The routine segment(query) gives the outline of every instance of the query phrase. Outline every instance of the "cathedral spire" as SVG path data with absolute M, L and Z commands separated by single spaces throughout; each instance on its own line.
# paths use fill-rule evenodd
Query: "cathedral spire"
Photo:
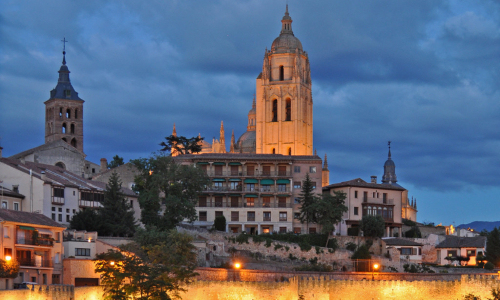
M 175 122 L 173 125 L 173 130 L 172 135 L 176 137 L 177 137 L 176 128 Z
M 235 151 L 234 152 L 235 145 L 235 141 L 234 130 L 232 130 L 232 133 L 230 145 L 230 153 L 234 153 Z
M 325 155 L 323 169 L 321 170 L 325 171 L 329 171 L 328 168 L 327 155 L 325 152 Z
M 292 20 L 290 16 L 289 15 L 288 8 L 288 4 L 286 4 L 286 9 L 284 17 L 282 19 L 282 27 L 281 34 L 291 34 L 293 35 L 292 27 L 291 26 Z
M 388 158 L 384 165 L 384 173 L 382 179 L 382 183 L 389 184 L 395 184 L 397 181 L 397 179 L 395 171 L 395 163 L 392 161 L 390 147 L 391 141 L 389 141 L 388 144 L 389 151 L 388 152 Z
M 220 142 L 219 149 L 219 153 L 226 153 L 226 147 L 225 143 L 224 130 L 223 121 L 221 121 L 220 135 L 220 139 L 219 144 Z

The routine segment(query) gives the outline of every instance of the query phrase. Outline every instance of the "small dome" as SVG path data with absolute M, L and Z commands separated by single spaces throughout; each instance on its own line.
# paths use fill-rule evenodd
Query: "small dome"
M 237 152 L 244 153 L 255 153 L 256 149 L 256 131 L 247 131 L 241 135 L 238 140 L 236 144 L 236 146 Z
M 301 52 L 303 50 L 302 45 L 299 39 L 294 36 L 293 33 L 283 33 L 273 41 L 271 49 L 272 52 L 283 52 L 294 51 L 298 48 Z
M 395 168 L 395 163 L 391 160 L 393 159 L 389 159 L 385 162 L 384 167 L 389 166 L 394 166 Z

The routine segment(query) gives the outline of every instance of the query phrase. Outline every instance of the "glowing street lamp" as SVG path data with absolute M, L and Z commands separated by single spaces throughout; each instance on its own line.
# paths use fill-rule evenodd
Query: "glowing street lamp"
M 241 268 L 241 264 L 239 263 L 235 263 L 234 266 L 235 269 L 240 269 Z
M 376 270 L 377 272 L 380 266 L 379 265 L 379 264 L 375 263 L 373 266 L 372 273 L 372 280 L 374 280 L 374 273 Z
M 114 260 L 113 262 L 112 260 L 110 263 L 111 266 L 114 266 L 115 264 Z
M 11 261 L 12 257 L 8 255 L 6 257 L 5 255 L 5 259 L 7 262 Z

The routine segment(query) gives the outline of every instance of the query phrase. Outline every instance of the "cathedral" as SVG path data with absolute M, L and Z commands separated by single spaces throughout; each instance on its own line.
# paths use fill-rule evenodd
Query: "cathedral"
M 310 69 L 308 56 L 298 38 L 294 36 L 292 28 L 292 19 L 289 14 L 287 5 L 285 14 L 281 21 L 281 31 L 279 35 L 273 42 L 270 50 L 265 49 L 262 71 L 256 78 L 256 96 L 253 100 L 252 107 L 248 114 L 247 130 L 235 142 L 234 131 L 231 137 L 229 153 L 301 155 L 313 155 L 313 112 Z M 205 141 L 202 142 L 202 153 L 227 153 L 223 123 L 221 123 L 219 139 L 213 139 L 211 144 Z M 173 134 L 176 134 L 175 124 Z

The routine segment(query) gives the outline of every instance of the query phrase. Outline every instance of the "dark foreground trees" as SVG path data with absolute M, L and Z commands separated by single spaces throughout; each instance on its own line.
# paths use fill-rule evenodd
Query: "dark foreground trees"
M 369 215 L 365 215 L 367 216 L 363 216 L 361 222 L 360 227 L 364 234 L 364 236 L 376 238 L 375 237 L 381 238 L 384 234 L 385 226 L 385 221 L 382 216 L 379 215 L 375 216 Z
M 334 191 L 334 195 L 328 194 L 324 194 L 317 199 L 315 206 L 317 217 L 316 216 L 317 222 L 321 227 L 321 232 L 327 235 L 326 248 L 328 244 L 331 231 L 332 233 L 335 229 L 335 224 L 339 223 L 342 219 L 343 214 L 349 210 L 345 205 L 345 201 L 346 195 L 343 191 Z
M 490 262 L 497 268 L 500 264 L 500 231 L 496 226 L 493 230 L 488 233 L 486 247 L 486 259 Z
M 138 229 L 134 242 L 122 247 L 121 251 L 111 250 L 96 256 L 95 263 L 95 272 L 101 274 L 101 282 L 105 287 L 105 299 L 119 300 L 132 298 L 137 299 L 167 300 L 177 298 L 183 289 L 183 285 L 188 284 L 196 274 L 194 270 L 197 264 L 195 248 L 192 244 L 192 237 L 174 230 L 168 231 L 161 231 L 154 227 L 149 227 L 145 229 Z
M 172 157 L 159 154 L 148 158 L 142 158 L 131 161 L 138 169 L 140 173 L 135 179 L 135 191 L 139 192 L 139 201 L 141 209 L 141 221 L 146 225 L 151 225 L 155 226 L 161 230 L 166 230 L 173 229 L 177 224 L 185 219 L 192 222 L 197 219 L 195 207 L 198 201 L 198 195 L 205 185 L 209 185 L 209 180 L 206 174 L 199 168 L 189 165 L 183 165 L 176 163 Z
M 199 137 L 187 138 L 183 136 L 169 135 L 171 136 L 165 137 L 166 142 L 158 144 L 163 147 L 160 151 L 166 151 L 170 152 L 175 151 L 182 155 L 183 154 L 199 153 L 203 149 L 200 142 L 205 138 Z

